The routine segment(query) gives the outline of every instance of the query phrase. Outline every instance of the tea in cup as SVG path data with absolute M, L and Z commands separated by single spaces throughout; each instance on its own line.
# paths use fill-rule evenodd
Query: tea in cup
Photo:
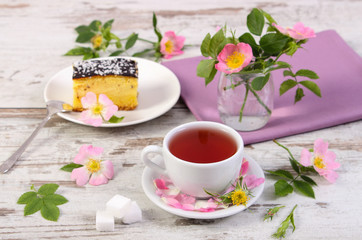
M 168 132 L 163 141 L 163 147 L 152 145 L 145 147 L 142 152 L 142 159 L 148 167 L 162 175 L 168 176 L 176 187 L 178 187 L 182 192 L 198 198 L 210 197 L 204 190 L 213 193 L 220 194 L 224 193 L 237 178 L 242 164 L 244 143 L 240 135 L 233 129 L 220 123 L 204 121 L 185 123 L 177 127 Z M 150 154 L 162 156 L 163 165 L 150 159 Z

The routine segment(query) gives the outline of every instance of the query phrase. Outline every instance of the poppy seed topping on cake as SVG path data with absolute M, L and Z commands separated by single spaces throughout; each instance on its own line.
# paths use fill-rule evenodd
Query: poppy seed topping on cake
M 73 64 L 73 107 L 74 111 L 83 111 L 81 100 L 86 94 L 88 92 L 92 92 L 99 96 L 99 94 L 104 94 L 118 106 L 119 110 L 132 110 L 136 108 L 138 104 L 137 98 L 138 92 L 137 93 L 138 85 L 138 69 L 137 62 L 134 60 L 122 58 L 109 58 L 107 59 L 95 59 L 77 62 Z

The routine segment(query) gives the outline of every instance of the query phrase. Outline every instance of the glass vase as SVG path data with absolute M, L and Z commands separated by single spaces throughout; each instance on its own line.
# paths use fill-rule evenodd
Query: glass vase
M 266 125 L 270 118 L 274 103 L 274 89 L 272 75 L 261 90 L 257 91 L 252 87 L 252 81 L 258 77 L 264 77 L 264 74 L 221 74 L 218 86 L 218 110 L 223 123 L 239 131 L 251 131 L 259 129 Z

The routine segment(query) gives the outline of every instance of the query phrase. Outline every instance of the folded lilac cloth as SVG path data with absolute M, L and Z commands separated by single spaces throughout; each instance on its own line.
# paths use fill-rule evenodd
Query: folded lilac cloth
M 311 39 L 292 57 L 286 56 L 279 59 L 282 61 L 286 61 L 292 65 L 294 71 L 301 69 L 309 69 L 315 71 L 321 79 L 315 80 L 321 89 L 322 99 L 304 89 L 305 97 L 295 105 L 294 99 L 295 89 L 279 97 L 279 86 L 285 79 L 282 74 L 283 70 L 274 71 L 272 75 L 275 87 L 274 109 L 271 117 L 266 126 L 259 130 L 248 132 L 240 132 L 245 144 L 249 144 L 320 129 L 358 120 L 362 119 L 362 58 L 350 48 L 334 30 L 329 30 L 318 33 L 316 38 Z M 217 85 L 219 74 L 206 88 L 203 79 L 196 76 L 196 69 L 199 62 L 204 57 L 195 57 L 186 59 L 172 61 L 161 63 L 176 74 L 181 84 L 181 96 L 197 120 L 221 122 L 217 109 Z

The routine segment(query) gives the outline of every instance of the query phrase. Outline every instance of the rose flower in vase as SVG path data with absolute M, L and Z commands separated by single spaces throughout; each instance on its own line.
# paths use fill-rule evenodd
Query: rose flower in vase
M 274 19 L 263 10 L 254 8 L 247 17 L 247 27 L 249 31 L 236 38 L 236 31 L 230 30 L 230 36 L 226 36 L 226 27 L 222 28 L 212 36 L 208 33 L 202 42 L 201 47 L 201 54 L 209 59 L 201 60 L 197 68 L 197 75 L 205 79 L 205 85 L 209 84 L 215 77 L 217 70 L 221 72 L 218 88 L 218 108 L 222 122 L 237 130 L 244 131 L 251 131 L 263 127 L 268 121 L 272 113 L 274 96 L 274 89 L 271 72 L 280 69 L 285 69 L 283 74 L 286 79 L 280 86 L 279 91 L 280 96 L 296 86 L 294 104 L 304 97 L 304 88 L 306 88 L 321 98 L 320 88 L 313 80 L 320 78 L 315 72 L 305 69 L 293 71 L 291 65 L 278 59 L 285 54 L 291 56 L 311 38 L 315 37 L 314 31 L 300 23 L 295 24 L 293 28 L 284 28 L 278 25 Z M 298 77 L 303 77 L 303 81 L 298 81 Z

